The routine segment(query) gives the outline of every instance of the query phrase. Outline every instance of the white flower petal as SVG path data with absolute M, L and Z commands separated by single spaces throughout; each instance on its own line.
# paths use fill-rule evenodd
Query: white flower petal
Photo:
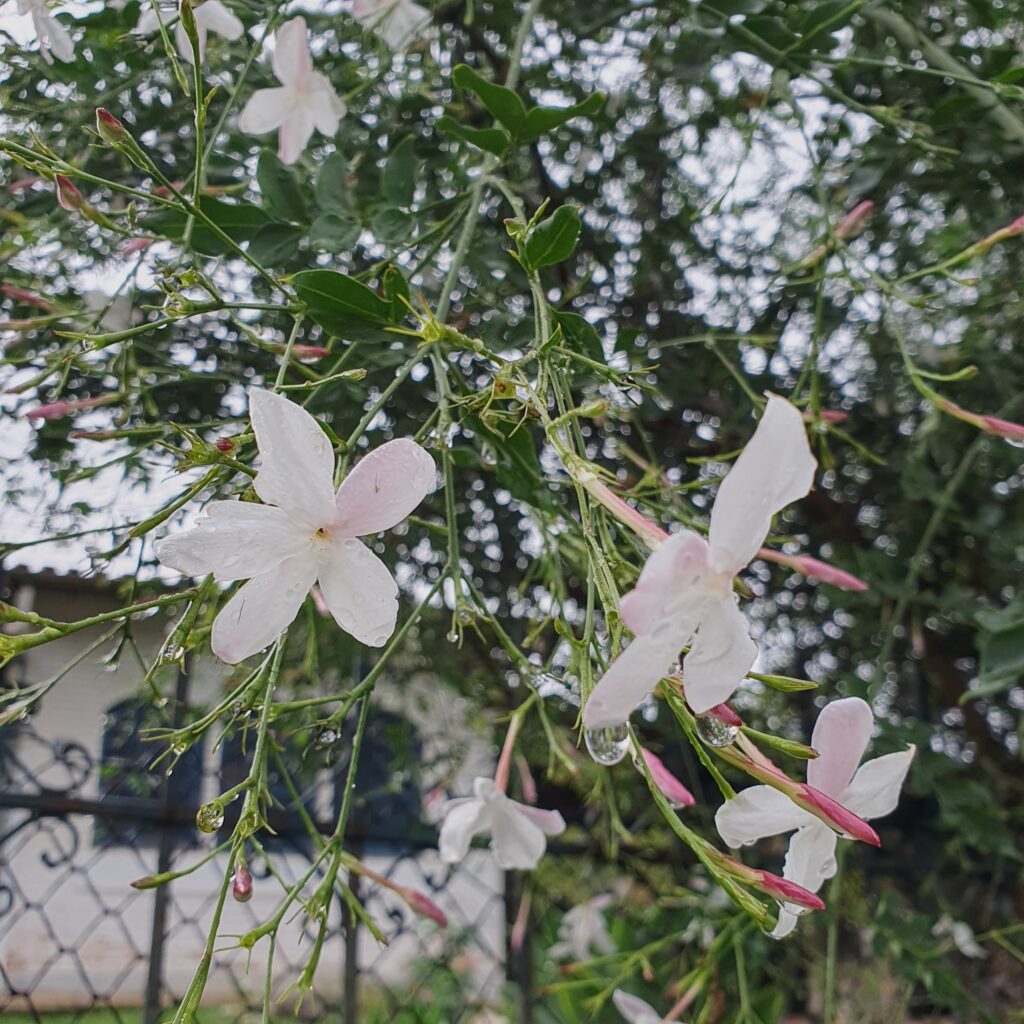
M 223 38 L 229 40 L 238 40 L 245 30 L 242 21 L 219 0 L 206 0 L 205 4 L 195 9 L 195 16 L 198 25 L 219 35 Z
M 468 853 L 474 836 L 486 830 L 484 818 L 485 801 L 473 798 L 450 801 L 446 806 L 444 819 L 441 826 L 439 840 L 439 850 L 442 861 L 446 863 L 457 863 L 463 860 Z
M 812 815 L 797 806 L 784 794 L 765 784 L 746 789 L 727 801 L 716 811 L 715 824 L 724 842 L 732 849 L 751 844 L 762 838 L 791 831 L 816 820 Z
M 278 157 L 287 165 L 295 163 L 304 152 L 313 133 L 313 117 L 308 104 L 294 104 L 288 117 L 279 129 Z
M 734 574 L 751 561 L 768 534 L 774 514 L 792 502 L 806 495 L 812 486 L 817 463 L 811 453 L 801 413 L 786 400 L 769 394 L 766 409 L 753 436 L 720 486 L 712 510 L 709 535 L 712 567 L 717 571 Z
M 258 90 L 249 98 L 239 117 L 238 126 L 243 133 L 253 135 L 261 135 L 277 129 L 290 118 L 295 102 L 294 92 L 285 86 Z
M 273 392 L 255 388 L 250 391 L 250 414 L 261 459 L 260 468 L 253 485 L 256 492 L 265 502 L 279 506 L 299 522 L 310 525 L 314 531 L 331 523 L 334 505 L 333 473 L 334 459 L 332 446 L 315 418 L 298 405 Z
M 301 88 L 306 84 L 313 68 L 308 42 L 307 28 L 304 18 L 296 17 L 284 24 L 275 34 L 275 45 L 272 57 L 272 65 L 275 75 L 282 84 Z
M 662 1024 L 662 1016 L 649 1004 L 643 1000 L 617 988 L 613 993 L 612 998 L 613 1003 L 628 1024 Z
M 565 831 L 566 825 L 562 815 L 557 811 L 537 808 L 514 801 L 508 801 L 516 811 L 527 818 L 547 836 L 555 836 L 560 835 Z
M 583 724 L 586 729 L 596 729 L 623 724 L 634 709 L 654 690 L 661 678 L 668 674 L 678 657 L 680 649 L 690 638 L 682 633 L 674 635 L 667 630 L 654 635 L 637 636 L 612 664 L 591 693 L 583 712 Z
M 810 785 L 841 803 L 840 797 L 851 781 L 871 738 L 874 718 L 869 705 L 860 698 L 843 698 L 829 703 L 820 712 L 812 732 L 811 745 L 819 754 L 818 758 L 808 762 L 807 779 Z
M 279 508 L 249 502 L 231 501 L 217 501 L 208 505 L 194 528 L 165 538 L 157 542 L 154 552 L 162 563 L 187 575 L 197 577 L 212 573 L 221 581 L 247 579 L 269 571 L 286 559 L 298 554 L 309 547 L 309 539 Z
M 336 134 L 341 118 L 346 112 L 345 104 L 339 99 L 326 77 L 315 71 L 311 77 L 307 95 L 307 105 L 310 118 L 316 129 L 329 138 Z
M 193 52 L 191 42 L 180 18 L 175 27 L 175 39 L 177 48 L 180 55 L 187 63 L 193 63 Z M 200 60 L 204 58 L 206 46 L 207 34 L 206 28 L 197 21 L 197 36 Z
M 798 829 L 791 839 L 785 862 L 783 876 L 813 893 L 817 892 L 826 879 L 833 877 L 836 871 L 835 853 L 837 842 L 837 835 L 821 822 L 814 820 Z M 772 935 L 778 939 L 790 933 L 798 917 L 783 909 Z
M 239 589 L 217 615 L 212 629 L 212 648 L 217 657 L 228 663 L 237 663 L 267 647 L 291 624 L 315 579 L 315 561 L 310 553 L 286 560 L 270 571 L 254 577 Z
M 709 598 L 700 613 L 700 623 L 692 646 L 683 663 L 683 683 L 686 700 L 695 714 L 700 714 L 729 699 L 751 668 L 757 656 L 758 648 L 749 635 L 749 626 L 732 593 L 721 597 L 713 596 Z
M 375 647 L 382 647 L 394 632 L 398 610 L 398 587 L 388 567 L 362 542 L 353 538 L 331 540 L 321 556 L 318 572 L 318 580 L 329 609 L 338 625 L 360 642 Z
M 683 530 L 670 536 L 652 552 L 645 564 L 634 589 L 621 598 L 620 613 L 624 622 L 637 635 L 650 632 L 675 612 L 692 615 L 695 619 L 692 633 L 704 594 L 694 592 L 707 568 L 707 545 L 703 538 L 691 531 Z
M 538 864 L 546 849 L 545 833 L 528 817 L 521 813 L 514 802 L 500 794 L 495 794 L 488 802 L 492 840 L 491 847 L 498 866 L 504 870 L 532 870 Z
M 896 752 L 868 761 L 859 768 L 850 784 L 843 793 L 840 802 L 849 810 L 866 820 L 884 817 L 896 808 L 902 786 L 917 749 L 911 744 L 905 751 Z
M 74 57 L 74 45 L 71 35 L 61 22 L 44 11 L 40 11 L 34 19 L 41 50 L 44 54 L 51 52 L 60 60 L 66 63 L 72 61 Z
M 359 461 L 341 484 L 335 500 L 336 509 L 332 528 L 343 536 L 364 536 L 390 529 L 406 518 L 421 502 L 434 483 L 436 470 L 433 459 L 420 445 L 408 438 L 401 438 L 386 443 L 370 452 Z

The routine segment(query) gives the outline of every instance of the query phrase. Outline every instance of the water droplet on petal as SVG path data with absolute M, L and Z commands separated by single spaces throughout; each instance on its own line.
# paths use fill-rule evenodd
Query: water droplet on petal
M 222 804 L 218 801 L 213 801 L 201 806 L 196 815 L 196 825 L 203 833 L 212 833 L 220 829 L 224 822 L 224 810 Z
M 605 766 L 611 766 L 620 762 L 625 756 L 629 747 L 628 725 L 624 722 L 620 724 L 585 730 L 584 735 L 585 743 L 593 759 L 598 763 Z
M 779 907 L 784 911 L 796 917 L 803 917 L 811 912 L 811 908 L 803 905 L 785 901 L 777 900 Z
M 713 714 L 705 714 L 696 717 L 696 731 L 701 740 L 709 746 L 718 748 L 730 745 L 734 740 L 739 731 L 737 726 L 727 724 Z

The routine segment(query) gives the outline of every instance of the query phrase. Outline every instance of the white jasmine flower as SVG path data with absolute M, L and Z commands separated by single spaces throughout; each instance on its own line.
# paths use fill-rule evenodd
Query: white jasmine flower
M 17 13 L 21 15 L 30 15 L 36 33 L 40 54 L 46 63 L 53 64 L 53 56 L 66 63 L 74 59 L 74 46 L 70 33 L 49 11 L 47 0 L 17 0 Z
M 651 1005 L 638 997 L 629 994 L 620 989 L 616 989 L 612 996 L 612 1001 L 624 1019 L 630 1024 L 662 1024 L 663 1018 Z
M 565 830 L 565 823 L 560 813 L 531 807 L 512 800 L 491 779 L 481 777 L 474 781 L 474 797 L 456 799 L 448 802 L 440 832 L 439 847 L 442 860 L 447 863 L 459 863 L 468 853 L 473 837 L 480 834 L 491 834 L 491 847 L 498 865 L 504 870 L 532 870 L 538 864 L 546 849 L 546 836 L 557 836 Z
M 592 693 L 584 710 L 584 725 L 588 730 L 620 725 L 649 694 L 677 660 L 680 650 L 693 640 L 683 667 L 685 697 L 696 715 L 726 701 L 752 667 L 758 651 L 732 589 L 733 576 L 755 557 L 769 531 L 774 514 L 810 491 L 816 466 L 799 411 L 783 398 L 769 394 L 767 406 L 753 436 L 718 489 L 712 511 L 708 540 L 687 529 L 671 535 L 649 556 L 634 590 L 622 597 L 620 613 L 636 638 L 609 668 Z
M 363 457 L 334 493 L 334 458 L 331 443 L 315 419 L 299 406 L 274 393 L 254 388 L 250 395 L 251 419 L 262 462 L 252 487 L 265 504 L 236 501 L 212 501 L 195 528 L 159 541 L 155 552 L 162 563 L 192 577 L 213 573 L 219 581 L 248 580 L 218 613 L 212 629 L 213 652 L 225 662 L 236 663 L 268 646 L 290 625 L 315 581 L 338 625 L 362 643 L 379 648 L 389 639 L 396 625 L 398 588 L 387 566 L 358 538 L 395 527 L 421 502 L 435 479 L 435 466 L 429 455 L 411 439 L 393 439 Z
M 552 957 L 559 959 L 570 957 L 577 963 L 588 960 L 594 955 L 606 955 L 615 952 L 617 948 L 610 935 L 603 911 L 613 904 L 613 897 L 609 894 L 603 894 L 570 909 L 563 917 L 558 930 L 559 941 L 552 945 L 549 952 Z
M 949 936 L 957 950 L 965 957 L 977 959 L 986 958 L 988 954 L 978 942 L 970 925 L 965 922 L 952 919 L 948 914 L 943 914 L 933 927 L 932 932 L 933 936 L 938 937 Z
M 240 19 L 219 0 L 208 0 L 193 8 L 197 29 L 200 58 L 204 57 L 208 33 L 213 32 L 228 40 L 240 39 L 244 31 L 244 26 Z M 181 58 L 190 63 L 194 60 L 192 45 L 174 8 L 170 8 L 158 15 L 150 0 L 143 0 L 143 7 L 134 33 L 147 35 L 159 31 L 161 20 L 166 26 L 174 21 L 174 35 L 177 48 Z
M 915 746 L 868 761 L 858 768 L 872 734 L 873 716 L 868 704 L 859 698 L 846 698 L 830 702 L 818 716 L 810 743 L 820 756 L 808 762 L 808 784 L 864 820 L 884 817 L 896 808 L 900 791 L 915 753 Z M 838 836 L 825 823 L 791 801 L 785 794 L 764 784 L 746 789 L 722 805 L 716 814 L 716 827 L 728 846 L 735 848 L 753 843 L 762 838 L 796 830 L 790 842 L 783 877 L 814 893 L 836 872 L 835 850 Z M 780 939 L 791 932 L 798 918 L 783 907 L 772 936 Z
M 271 65 L 282 87 L 257 90 L 249 100 L 239 117 L 239 129 L 248 134 L 258 135 L 279 130 L 279 158 L 287 164 L 294 163 L 304 151 L 315 128 L 328 137 L 335 135 L 346 108 L 324 75 L 314 70 L 308 43 L 306 23 L 302 17 L 296 17 L 283 25 L 276 33 Z
M 353 0 L 352 14 L 356 21 L 365 28 L 371 28 L 381 36 L 392 50 L 403 51 L 420 39 L 424 38 L 431 21 L 431 12 L 410 0 Z

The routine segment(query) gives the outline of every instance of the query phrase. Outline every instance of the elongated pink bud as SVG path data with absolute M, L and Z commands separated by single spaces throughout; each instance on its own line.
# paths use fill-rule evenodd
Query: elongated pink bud
M 736 727 L 741 727 L 744 723 L 740 716 L 731 708 L 727 704 L 723 703 L 711 708 L 706 714 L 712 715 L 728 725 Z
M 692 794 L 666 767 L 659 757 L 642 746 L 640 750 L 652 778 L 658 788 L 672 806 L 679 808 L 694 806 L 696 801 Z
M 405 887 L 396 890 L 410 908 L 418 915 L 434 921 L 441 927 L 446 927 L 448 923 L 446 915 L 435 903 L 424 894 L 414 889 Z
M 668 533 L 645 517 L 616 494 L 598 478 L 595 472 L 586 465 L 570 467 L 571 475 L 585 490 L 618 520 L 635 531 L 653 550 L 668 538 Z
M 126 241 L 119 248 L 118 252 L 121 257 L 127 257 L 143 251 L 153 244 L 154 239 L 144 238 L 134 238 Z
M 232 895 L 235 901 L 245 903 L 251 900 L 253 893 L 253 879 L 250 873 L 243 863 L 235 871 L 232 883 Z
M 28 176 L 13 181 L 8 187 L 8 192 L 16 193 L 28 190 L 43 179 L 33 176 Z
M 934 404 L 943 411 L 988 433 L 1008 439 L 1017 441 L 1024 440 L 1024 425 L 991 416 L 972 412 L 936 394 L 930 396 Z
M 844 240 L 854 238 L 861 234 L 867 221 L 872 215 L 875 209 L 875 203 L 870 200 L 864 200 L 858 204 L 840 220 L 835 230 L 835 237 Z
M 833 410 L 823 409 L 818 411 L 816 415 L 813 411 L 807 408 L 802 415 L 805 422 L 812 423 L 816 421 L 835 423 L 841 423 L 847 420 L 849 416 L 847 412 L 839 410 Z
M 32 292 L 9 285 L 0 285 L 0 292 L 18 302 L 38 308 L 51 313 L 58 307 L 52 302 L 39 296 Z
M 795 903 L 813 910 L 820 910 L 825 909 L 825 903 L 820 897 L 801 886 L 789 880 L 766 871 L 757 871 L 758 881 L 751 886 L 783 902 Z
M 30 410 L 24 414 L 27 419 L 53 420 L 63 418 L 75 412 L 89 409 L 115 401 L 120 397 L 116 395 L 104 395 L 92 398 L 60 401 L 40 406 Z
M 793 801 L 835 828 L 845 837 L 862 841 L 877 847 L 881 847 L 881 841 L 876 831 L 865 821 L 830 797 L 811 786 L 805 784 L 797 786 L 797 791 L 790 795 Z
M 295 344 L 292 348 L 292 353 L 298 360 L 317 360 L 330 355 L 330 350 L 324 347 L 301 344 Z
M 761 548 L 757 554 L 761 559 L 785 566 L 810 578 L 818 579 L 848 591 L 862 592 L 869 589 L 867 583 L 844 570 L 818 559 L 805 555 L 791 555 L 769 548 Z
M 84 197 L 70 179 L 62 175 L 57 175 L 55 179 L 57 188 L 57 199 L 60 206 L 69 212 L 80 211 L 85 207 L 86 203 Z
M 98 134 L 107 142 L 115 145 L 127 140 L 129 135 L 122 122 L 103 107 L 96 109 L 96 126 Z

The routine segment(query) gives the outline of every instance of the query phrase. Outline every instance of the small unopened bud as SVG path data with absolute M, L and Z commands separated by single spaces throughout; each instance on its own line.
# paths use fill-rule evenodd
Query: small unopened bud
M 678 809 L 693 806 L 696 801 L 692 794 L 666 767 L 659 757 L 641 746 L 640 750 L 652 779 L 671 806 Z
M 236 443 L 234 439 L 224 437 L 226 438 L 218 438 L 215 442 L 215 446 L 217 450 L 223 453 L 228 453 L 233 452 L 236 448 Z
M 18 302 L 50 312 L 56 311 L 57 307 L 54 303 L 29 291 L 9 285 L 0 285 L 0 292 Z
M 843 240 L 854 238 L 861 234 L 867 221 L 872 215 L 875 209 L 875 203 L 870 200 L 864 200 L 858 204 L 840 220 L 835 230 L 835 237 Z
M 120 396 L 103 395 L 92 398 L 60 401 L 36 407 L 25 413 L 26 419 L 53 420 L 64 418 L 75 412 L 86 410 L 115 401 Z
M 954 417 L 971 424 L 984 432 L 1010 440 L 1019 441 L 1024 441 L 1024 425 L 987 415 L 971 412 L 935 394 L 931 399 L 941 410 Z
M 64 209 L 70 212 L 81 211 L 86 205 L 84 197 L 70 179 L 62 175 L 57 175 L 55 179 L 57 188 L 57 197 L 59 205 Z
M 583 418 L 597 418 L 603 416 L 608 410 L 610 403 L 605 399 L 593 399 L 580 406 L 578 410 L 578 415 Z
M 107 142 L 114 145 L 124 142 L 129 138 L 129 134 L 121 121 L 104 108 L 96 109 L 96 128 L 99 135 Z
M 118 252 L 121 257 L 128 257 L 144 250 L 153 244 L 154 239 L 146 238 L 134 238 L 126 241 L 119 248 Z
M 825 903 L 820 897 L 801 886 L 780 876 L 762 870 L 756 872 L 757 878 L 751 883 L 752 887 L 766 893 L 781 902 L 792 903 L 814 910 L 825 910 Z
M 800 785 L 791 796 L 794 802 L 830 825 L 844 837 L 859 840 L 877 847 L 881 847 L 881 841 L 876 831 L 864 820 L 827 795 L 808 785 Z
M 409 907 L 418 915 L 434 921 L 441 927 L 446 927 L 448 923 L 446 915 L 435 903 L 424 894 L 414 889 L 404 887 L 397 891 Z
M 330 350 L 324 347 L 301 344 L 295 344 L 292 348 L 292 354 L 298 359 L 302 361 L 315 361 L 330 355 Z
M 817 579 L 848 591 L 861 592 L 868 590 L 868 584 L 844 570 L 818 559 L 805 555 L 793 555 L 763 547 L 758 553 L 758 557 L 790 568 L 810 578 Z
M 232 885 L 232 895 L 235 901 L 242 903 L 246 903 L 251 900 L 253 893 L 253 878 L 245 865 L 241 864 L 237 868 L 234 874 Z

